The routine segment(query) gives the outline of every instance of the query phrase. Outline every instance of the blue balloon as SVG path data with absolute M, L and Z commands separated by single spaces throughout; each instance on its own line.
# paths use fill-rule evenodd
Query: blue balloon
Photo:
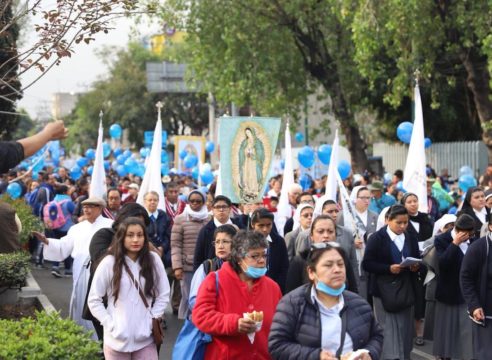
M 125 155 L 123 154 L 121 154 L 117 156 L 116 160 L 118 163 L 119 164 L 123 165 L 126 159 Z
M 111 169 L 116 171 L 117 168 L 119 164 L 117 161 L 118 160 L 113 160 L 115 161 L 111 162 Z
M 127 158 L 131 157 L 132 153 L 129 149 L 126 149 L 123 153 L 124 157 Z
M 187 169 L 191 169 L 198 164 L 198 158 L 196 155 L 189 153 L 191 154 L 185 155 L 187 156 L 183 159 L 183 163 L 184 165 Z
M 93 166 L 89 166 L 87 169 L 87 173 L 91 176 L 92 176 L 94 167 Z
M 405 192 L 407 191 L 403 188 L 403 183 L 404 182 L 400 181 L 396 184 L 396 188 L 398 191 Z
M 323 144 L 318 149 L 318 157 L 320 160 L 324 165 L 328 165 L 330 161 L 332 149 L 332 147 L 331 145 Z
M 105 160 L 104 163 L 104 169 L 107 171 L 109 171 L 111 167 L 111 162 L 109 160 Z
M 111 148 L 110 144 L 109 144 L 105 142 L 102 144 L 103 148 L 103 157 L 106 158 L 110 156 L 111 152 Z
M 458 183 L 459 188 L 464 192 L 465 192 L 470 188 L 476 186 L 477 186 L 477 181 L 474 176 L 467 174 L 463 175 L 462 174 L 459 178 Z
M 143 147 L 140 149 L 140 153 L 141 157 L 145 159 L 150 153 L 150 149 L 145 147 Z
M 89 162 L 89 159 L 85 157 L 80 157 L 76 162 L 79 167 L 81 168 L 87 166 Z
M 462 166 L 459 171 L 460 176 L 465 175 L 469 175 L 473 176 L 474 172 L 472 168 L 470 166 L 466 165 L 464 166 Z
M 145 165 L 141 164 L 137 164 L 136 170 L 135 171 L 135 175 L 141 177 L 143 177 L 145 173 Z
M 134 174 L 137 170 L 138 164 L 134 158 L 130 157 L 126 159 L 124 163 L 126 171 L 129 173 Z
M 313 149 L 309 146 L 304 146 L 298 153 L 298 160 L 299 162 L 303 167 L 307 168 L 311 167 L 314 163 L 315 159 L 315 154 Z
M 285 167 L 285 159 L 282 159 L 280 162 L 280 166 L 283 171 Z
M 410 142 L 413 129 L 413 124 L 410 122 L 403 122 L 398 125 L 397 130 L 397 135 L 398 139 L 404 143 L 409 144 Z
M 123 177 L 127 175 L 127 172 L 125 166 L 120 164 L 119 166 L 118 164 L 116 171 L 118 175 L 118 176 Z
M 302 132 L 297 132 L 295 135 L 295 140 L 298 142 L 302 142 L 304 140 L 304 136 Z
M 426 149 L 430 147 L 432 144 L 432 143 L 431 139 L 426 137 L 424 140 L 424 145 Z
M 7 187 L 7 192 L 12 199 L 16 199 L 20 197 L 22 192 L 22 187 L 16 182 L 11 182 Z
M 120 139 L 122 134 L 122 127 L 118 124 L 114 124 L 110 126 L 109 133 L 112 139 Z
M 203 184 L 207 185 L 213 182 L 214 178 L 214 176 L 211 170 L 202 170 L 200 174 L 200 178 Z
M 351 166 L 349 162 L 345 160 L 341 160 L 338 164 L 338 171 L 342 180 L 345 180 L 350 175 L 351 171 Z
M 121 148 L 117 148 L 113 150 L 113 154 L 115 158 L 116 157 L 123 153 L 123 150 Z
M 182 161 L 188 154 L 188 152 L 187 151 L 183 149 L 183 151 L 182 149 L 179 153 L 179 157 Z
M 304 174 L 299 178 L 299 182 L 303 189 L 305 191 L 310 188 L 312 184 L 312 180 L 310 176 L 308 174 Z
M 193 179 L 198 180 L 199 175 L 199 171 L 198 166 L 196 166 L 191 170 L 191 174 L 193 178 Z
M 199 191 L 203 193 L 203 194 L 207 194 L 209 191 L 208 187 L 207 186 L 203 186 L 199 188 Z
M 392 178 L 392 175 L 389 173 L 385 173 L 383 177 L 384 183 L 386 185 L 387 185 L 391 182 Z
M 168 155 L 167 151 L 163 150 L 161 152 L 161 163 L 168 163 L 169 159 L 169 155 Z
M 70 175 L 73 180 L 77 180 L 81 177 L 82 173 L 81 168 L 79 166 L 75 166 L 70 169 Z
M 94 160 L 95 159 L 95 155 L 96 153 L 94 149 L 91 148 L 87 150 L 86 149 L 85 156 L 91 160 Z
M 169 167 L 167 163 L 163 164 L 161 164 L 161 172 L 162 176 L 168 175 L 169 173 Z
M 206 144 L 205 148 L 206 152 L 210 154 L 214 151 L 215 147 L 215 145 L 212 141 L 208 141 Z
M 180 200 L 184 202 L 187 202 L 187 196 L 183 194 L 181 194 L 178 196 L 179 200 Z

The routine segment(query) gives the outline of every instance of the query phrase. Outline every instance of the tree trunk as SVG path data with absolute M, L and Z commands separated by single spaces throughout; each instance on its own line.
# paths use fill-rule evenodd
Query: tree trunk
M 487 67 L 487 62 L 485 58 L 477 54 L 474 49 L 466 52 L 462 51 L 460 55 L 460 58 L 467 72 L 467 77 L 466 82 L 467 86 L 473 95 L 473 99 L 480 121 L 483 132 L 482 133 L 482 138 L 488 150 L 489 161 L 492 161 L 492 102 L 489 97 L 491 92 L 490 85 L 490 76 Z

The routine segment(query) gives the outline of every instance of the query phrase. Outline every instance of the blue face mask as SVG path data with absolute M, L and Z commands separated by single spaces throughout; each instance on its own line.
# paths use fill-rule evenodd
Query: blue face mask
M 345 282 L 339 289 L 335 289 L 318 280 L 317 284 L 316 285 L 316 289 L 328 295 L 333 296 L 338 296 L 342 294 L 346 287 Z
M 266 267 L 258 268 L 250 266 L 247 266 L 247 269 L 243 271 L 249 277 L 255 279 L 257 279 L 265 275 L 267 271 L 267 269 Z

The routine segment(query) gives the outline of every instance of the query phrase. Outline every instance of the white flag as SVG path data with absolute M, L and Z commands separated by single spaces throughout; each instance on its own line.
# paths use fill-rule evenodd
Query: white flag
M 145 172 L 136 202 L 144 206 L 144 195 L 150 191 L 156 191 L 159 197 L 158 209 L 165 211 L 164 193 L 161 178 L 161 163 L 162 141 L 162 125 L 160 108 L 158 105 L 158 118 L 154 132 L 153 141 L 150 154 L 147 160 Z
M 426 162 L 424 138 L 424 130 L 422 106 L 420 93 L 418 84 L 414 88 L 415 96 L 415 117 L 411 139 L 404 173 L 403 184 L 403 188 L 408 192 L 416 194 L 419 200 L 419 211 L 427 213 L 428 208 L 427 203 L 426 170 Z
M 94 162 L 89 191 L 89 197 L 97 197 L 103 199 L 106 193 L 107 186 L 106 185 L 106 175 L 104 167 L 103 142 L 103 133 L 102 120 L 100 120 L 98 132 L 98 136 L 96 152 L 95 160 Z
M 314 213 L 316 217 L 322 213 L 322 209 L 323 203 L 329 200 L 337 201 L 337 189 L 338 185 L 337 178 L 339 177 L 338 168 L 338 161 L 339 145 L 338 130 L 336 130 L 335 138 L 334 138 L 328 171 L 325 187 L 325 194 L 317 200 Z
M 285 161 L 281 193 L 279 201 L 275 215 L 275 222 L 277 229 L 278 233 L 282 236 L 284 236 L 283 232 L 284 226 L 287 220 L 292 217 L 292 208 L 289 202 L 289 198 L 288 193 L 289 189 L 294 182 L 294 177 L 292 161 L 292 152 L 291 139 L 289 125 L 287 122 L 285 133 Z

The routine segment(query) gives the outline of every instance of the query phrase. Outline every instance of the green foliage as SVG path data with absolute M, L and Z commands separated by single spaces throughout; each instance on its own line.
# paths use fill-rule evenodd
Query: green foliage
M 162 114 L 163 128 L 170 134 L 180 134 L 183 130 L 183 124 L 191 127 L 194 134 L 201 134 L 201 130 L 208 125 L 208 107 L 205 95 L 195 94 L 154 94 L 147 91 L 146 83 L 145 62 L 150 61 L 162 61 L 162 57 L 153 54 L 138 44 L 132 43 L 125 50 L 106 49 L 101 55 L 109 67 L 109 73 L 107 77 L 96 82 L 92 90 L 82 95 L 79 99 L 75 109 L 68 121 L 71 130 L 69 138 L 66 142 L 68 149 L 77 144 L 84 144 L 83 149 L 94 146 L 96 141 L 100 110 L 104 111 L 103 125 L 107 135 L 110 125 L 117 122 L 125 129 L 129 129 L 129 140 L 139 147 L 143 145 L 143 131 L 154 130 L 157 117 L 157 111 L 155 104 L 160 100 L 164 105 Z
M 32 210 L 30 206 L 26 204 L 23 199 L 13 199 L 8 196 L 3 196 L 1 201 L 5 202 L 11 205 L 15 210 L 21 222 L 22 226 L 22 230 L 20 234 L 19 240 L 21 244 L 27 244 L 31 235 L 32 231 L 44 232 L 44 226 L 41 220 L 37 217 L 32 214 Z
M 49 314 L 45 312 L 36 312 L 36 319 L 24 318 L 19 321 L 5 320 L 0 320 L 0 337 L 2 340 L 0 343 L 0 358 L 5 359 L 42 359 L 63 360 L 68 359 L 100 359 L 99 353 L 100 349 L 100 345 L 91 339 L 89 334 L 84 331 L 84 329 L 71 320 L 67 319 L 62 319 L 58 313 L 54 312 Z
M 19 252 L 4 254 L 0 254 L 0 287 L 22 287 L 24 284 L 29 272 L 30 268 L 30 256 L 25 252 Z

